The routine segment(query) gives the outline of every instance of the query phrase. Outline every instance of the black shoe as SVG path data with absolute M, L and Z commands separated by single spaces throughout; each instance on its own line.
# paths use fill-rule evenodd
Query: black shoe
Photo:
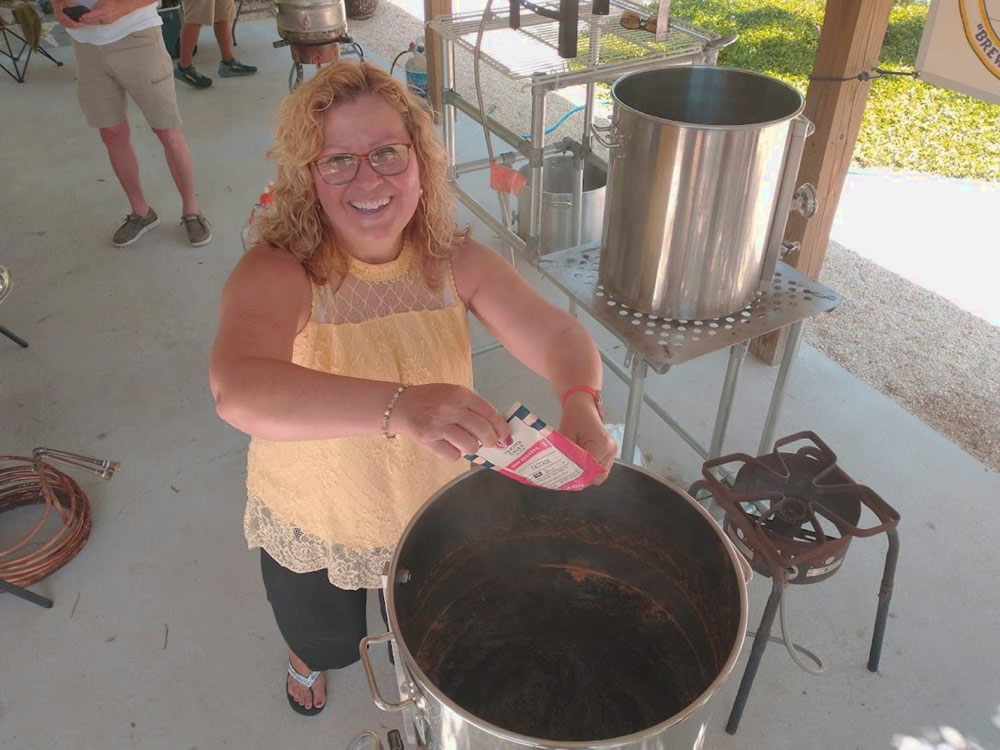
M 199 73 L 193 65 L 186 68 L 177 63 L 173 73 L 175 78 L 184 82 L 193 87 L 201 89 L 207 88 L 212 85 L 212 79 Z
M 229 61 L 220 61 L 218 69 L 218 74 L 222 77 L 230 77 L 251 75 L 257 72 L 258 67 L 242 63 L 234 58 Z

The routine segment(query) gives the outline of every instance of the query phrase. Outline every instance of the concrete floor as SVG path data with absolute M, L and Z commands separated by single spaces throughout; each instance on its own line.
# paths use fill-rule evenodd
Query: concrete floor
M 204 210 L 215 226 L 216 240 L 206 248 L 191 249 L 176 221 L 180 206 L 156 140 L 139 117 L 132 121 L 149 200 L 165 221 L 132 249 L 113 249 L 107 240 L 127 208 L 98 139 L 76 108 L 70 50 L 58 50 L 65 67 L 34 59 L 25 85 L 1 79 L 0 261 L 14 272 L 15 290 L 0 309 L 0 322 L 31 341 L 26 351 L 0 339 L 0 454 L 24 454 L 39 444 L 122 461 L 121 474 L 108 483 L 73 471 L 93 502 L 94 529 L 87 547 L 67 566 L 33 588 L 56 601 L 48 612 L 9 596 L 0 598 L 0 748 L 51 750 L 213 750 L 217 748 L 342 747 L 361 729 L 394 727 L 396 720 L 373 707 L 359 666 L 329 676 L 333 700 L 322 716 L 306 720 L 290 712 L 282 693 L 285 651 L 263 595 L 255 554 L 246 552 L 241 526 L 246 438 L 216 419 L 205 373 L 220 286 L 240 254 L 239 228 L 272 170 L 264 160 L 276 104 L 286 91 L 288 52 L 271 48 L 272 22 L 243 23 L 238 54 L 262 68 L 256 78 L 216 82 L 211 91 L 178 90 Z M 811 427 L 837 451 L 850 474 L 875 488 L 902 513 L 902 552 L 880 674 L 865 669 L 885 544 L 882 539 L 856 540 L 841 572 L 821 585 L 794 589 L 787 601 L 793 639 L 823 656 L 828 671 L 816 678 L 797 670 L 779 645 L 768 648 L 738 735 L 722 731 L 739 679 L 729 680 L 720 695 L 707 746 L 714 748 L 891 748 L 896 735 L 920 736 L 936 727 L 951 725 L 986 747 L 1000 747 L 998 647 L 1000 552 L 986 525 L 995 522 L 1000 479 L 906 412 L 811 349 L 803 348 L 791 383 L 778 434 Z M 708 436 L 726 359 L 719 353 L 650 380 L 649 389 L 690 427 Z M 477 388 L 501 409 L 517 398 L 554 419 L 557 405 L 544 384 L 500 351 L 476 359 Z M 754 450 L 775 370 L 747 361 L 726 450 Z M 689 448 L 646 413 L 639 439 L 655 470 L 689 483 L 701 465 Z M 23 510 L 2 517 L 0 548 L 16 537 L 32 515 Z M 626 388 L 608 375 L 608 419 L 622 421 Z M 479 131 L 465 124 L 460 132 L 463 155 L 481 155 Z M 754 627 L 770 586 L 760 577 L 751 584 Z M 197 61 L 207 68 L 218 52 L 206 35 Z M 375 663 L 385 685 L 390 675 L 382 648 Z

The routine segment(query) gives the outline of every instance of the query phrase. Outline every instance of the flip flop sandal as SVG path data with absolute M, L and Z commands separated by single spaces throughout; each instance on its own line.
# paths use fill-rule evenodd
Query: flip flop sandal
M 297 682 L 310 690 L 314 702 L 316 697 L 312 692 L 312 687 L 322 672 L 316 671 L 311 672 L 308 677 L 304 676 L 297 672 L 289 660 L 288 667 L 288 674 Z M 299 704 L 288 690 L 286 685 L 286 696 L 291 707 L 296 713 L 306 716 L 313 716 L 322 711 L 325 707 L 326 703 L 318 707 L 307 708 Z

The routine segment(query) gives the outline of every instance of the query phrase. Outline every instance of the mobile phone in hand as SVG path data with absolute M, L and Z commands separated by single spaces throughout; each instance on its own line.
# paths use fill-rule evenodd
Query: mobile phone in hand
M 79 22 L 82 16 L 90 12 L 90 8 L 82 5 L 75 5 L 64 8 L 63 13 L 75 22 Z

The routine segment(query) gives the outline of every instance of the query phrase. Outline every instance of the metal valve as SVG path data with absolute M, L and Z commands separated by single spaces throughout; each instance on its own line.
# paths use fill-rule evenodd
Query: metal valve
M 810 218 L 815 215 L 818 205 L 818 200 L 815 186 L 809 183 L 805 183 L 798 188 L 793 194 L 792 199 L 791 210 L 796 211 L 801 214 L 804 218 Z

